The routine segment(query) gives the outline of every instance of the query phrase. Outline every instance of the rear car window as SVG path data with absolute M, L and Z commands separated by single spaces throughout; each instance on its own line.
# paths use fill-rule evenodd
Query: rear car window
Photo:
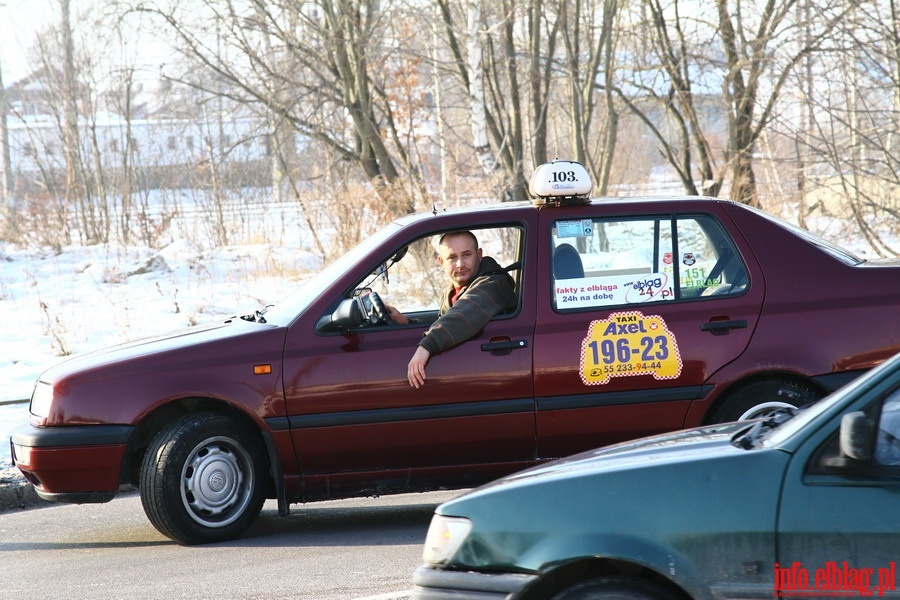
M 727 233 L 715 219 L 708 215 L 676 216 L 662 215 L 655 217 L 596 219 L 562 219 L 555 222 L 551 233 L 552 253 L 553 303 L 555 309 L 562 312 L 612 306 L 635 305 L 738 295 L 746 289 L 748 280 L 746 268 Z

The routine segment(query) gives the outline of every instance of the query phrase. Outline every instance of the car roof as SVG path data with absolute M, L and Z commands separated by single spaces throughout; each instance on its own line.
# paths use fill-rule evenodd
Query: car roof
M 403 225 L 429 219 L 436 216 L 466 214 L 475 216 L 480 215 L 487 216 L 508 213 L 511 218 L 517 213 L 556 207 L 569 208 L 576 212 L 580 208 L 620 206 L 626 212 L 639 207 L 645 208 L 647 204 L 653 204 L 665 210 L 685 209 L 700 209 L 705 205 L 724 204 L 743 206 L 731 200 L 702 196 L 667 196 L 649 195 L 647 196 L 612 197 L 594 197 L 587 200 L 568 204 L 560 204 L 553 202 L 546 203 L 538 201 L 496 202 L 453 207 L 435 208 L 431 210 L 402 216 L 395 220 L 396 224 Z

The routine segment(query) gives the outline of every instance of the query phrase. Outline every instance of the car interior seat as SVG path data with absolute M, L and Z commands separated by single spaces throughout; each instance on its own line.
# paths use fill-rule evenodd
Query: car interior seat
M 555 248 L 552 259 L 553 263 L 553 274 L 555 279 L 567 279 L 584 278 L 584 270 L 581 258 L 576 249 L 570 244 L 564 243 Z

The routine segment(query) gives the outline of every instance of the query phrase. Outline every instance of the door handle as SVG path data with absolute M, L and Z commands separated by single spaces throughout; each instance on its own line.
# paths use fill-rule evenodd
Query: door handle
M 528 346 L 527 340 L 506 340 L 504 341 L 488 342 L 481 344 L 481 350 L 488 352 L 501 352 L 505 351 L 507 352 L 515 349 L 524 348 Z
M 700 325 L 701 331 L 721 331 L 741 328 L 745 328 L 749 325 L 746 320 L 724 320 L 722 321 L 711 321 Z

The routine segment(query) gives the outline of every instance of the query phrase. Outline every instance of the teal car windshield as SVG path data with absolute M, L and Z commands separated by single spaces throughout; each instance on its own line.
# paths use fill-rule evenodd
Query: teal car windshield
M 311 278 L 303 282 L 301 286 L 284 299 L 265 311 L 264 316 L 266 322 L 275 325 L 286 326 L 293 322 L 332 282 L 359 262 L 370 249 L 382 243 L 402 226 L 396 222 L 392 222 L 361 242 L 349 251 L 324 268 Z
M 800 432 L 810 423 L 823 414 L 831 411 L 834 406 L 843 403 L 847 396 L 858 394 L 861 387 L 873 387 L 900 364 L 900 354 L 895 358 L 885 361 L 870 371 L 870 376 L 854 380 L 830 395 L 799 411 L 797 415 L 791 418 L 778 427 L 769 431 L 753 445 L 760 448 L 775 448 L 783 446 L 792 437 Z
M 799 432 L 811 422 L 815 420 L 818 416 L 827 411 L 842 398 L 842 394 L 836 393 L 812 405 L 799 411 L 795 416 L 789 419 L 779 426 L 766 432 L 753 446 L 760 448 L 774 448 L 781 447 L 790 438 Z

